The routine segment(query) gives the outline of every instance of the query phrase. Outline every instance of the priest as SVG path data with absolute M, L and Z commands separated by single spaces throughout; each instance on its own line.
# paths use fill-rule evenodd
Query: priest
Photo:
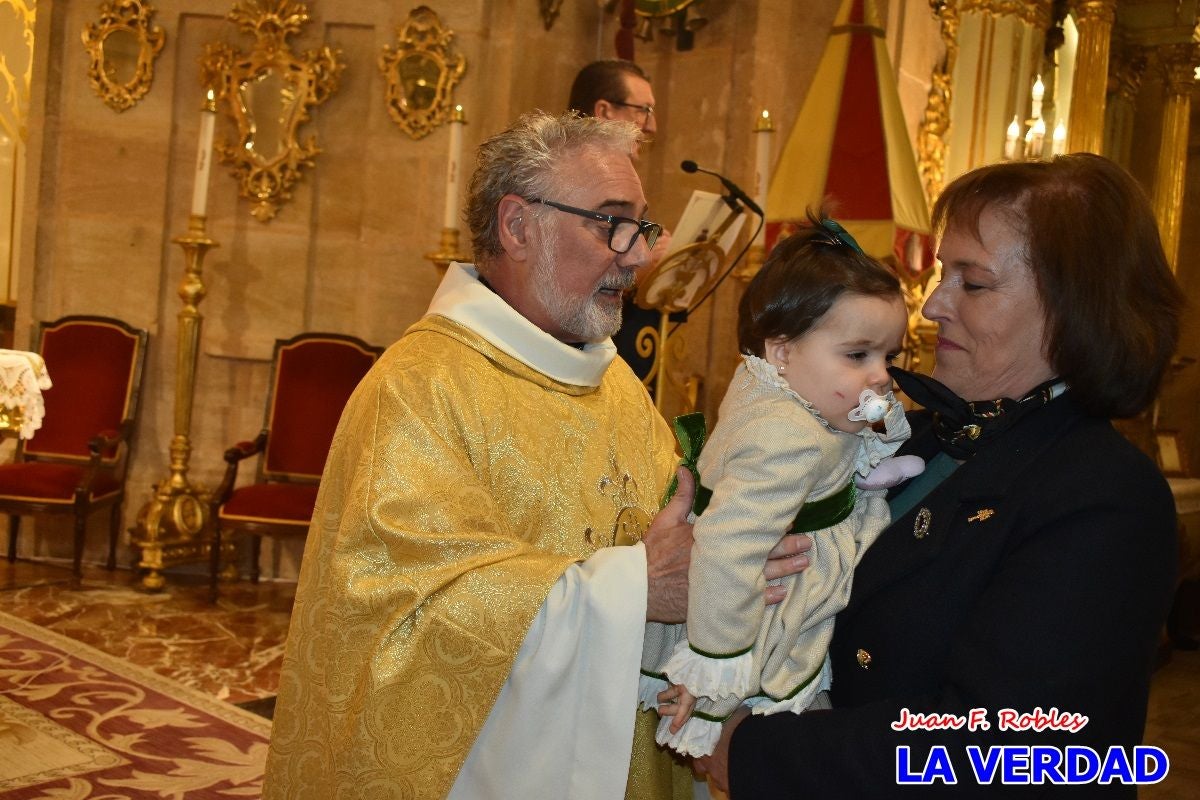
M 653 745 L 654 714 L 636 711 L 637 676 L 645 621 L 681 621 L 686 614 L 691 479 L 679 470 L 683 491 L 660 513 L 657 506 L 676 463 L 672 436 L 636 377 L 616 355 L 610 337 L 620 324 L 622 294 L 652 247 L 660 227 L 650 221 L 631 158 L 639 133 L 632 124 L 532 114 L 482 145 L 467 207 L 477 265 L 451 265 L 425 316 L 394 344 L 352 395 L 333 441 L 306 546 L 284 661 L 264 791 L 264 798 L 398 797 L 423 798 L 665 798 L 691 795 L 691 774 Z M 765 572 L 771 578 L 802 568 L 804 538 L 788 537 Z

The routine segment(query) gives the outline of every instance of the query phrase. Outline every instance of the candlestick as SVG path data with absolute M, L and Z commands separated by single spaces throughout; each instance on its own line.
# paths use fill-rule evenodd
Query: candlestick
M 1015 115 L 1007 130 L 1004 148 L 1004 158 L 1007 160 L 1014 160 L 1019 157 L 1017 151 L 1020 134 L 1020 125 L 1017 117 Z
M 756 143 L 755 200 L 761 209 L 766 213 L 769 188 L 769 178 L 771 147 L 773 137 L 774 127 L 768 110 L 763 109 L 756 121 L 754 129 Z M 754 245 L 761 249 L 765 242 L 765 221 L 754 239 Z
M 1034 120 L 1027 133 L 1025 139 L 1025 158 L 1038 159 L 1042 157 L 1045 132 L 1045 122 L 1039 117 Z
M 448 124 L 450 136 L 449 151 L 446 176 L 446 193 L 443 222 L 443 227 L 457 229 L 459 225 L 458 218 L 458 211 L 461 155 L 463 138 L 463 128 L 466 123 L 462 105 L 456 105 L 449 119 Z
M 191 214 L 202 217 L 206 216 L 207 195 L 217 107 L 216 107 L 214 91 L 210 89 L 207 93 L 206 101 L 200 113 L 200 133 L 196 163 L 195 180 L 192 199 Z
M 206 537 L 209 521 L 211 496 L 207 489 L 191 481 L 188 476 L 191 448 L 190 432 L 202 322 L 198 306 L 207 293 L 202 277 L 202 266 L 206 252 L 218 244 L 207 236 L 204 216 L 193 214 L 189 220 L 187 233 L 172 240 L 183 248 L 185 257 L 184 274 L 177 293 L 184 304 L 178 315 L 174 420 L 174 435 L 169 445 L 170 475 L 157 484 L 154 494 L 139 512 L 132 542 L 141 552 L 138 567 L 144 571 L 142 585 L 146 590 L 157 591 L 166 584 L 160 570 L 173 561 L 201 560 L 210 545 Z

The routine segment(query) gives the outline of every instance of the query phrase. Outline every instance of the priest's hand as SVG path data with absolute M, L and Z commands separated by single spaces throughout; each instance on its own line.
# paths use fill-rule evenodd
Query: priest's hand
M 812 538 L 803 534 L 786 534 L 770 552 L 763 573 L 768 581 L 797 574 L 809 566 L 810 560 L 806 552 L 812 547 Z M 764 592 L 765 605 L 770 605 L 781 602 L 787 595 L 787 587 L 776 585 L 768 585 Z
M 688 572 L 693 541 L 692 526 L 687 520 L 693 503 L 696 482 L 688 469 L 681 467 L 677 470 L 678 489 L 665 507 L 658 512 L 642 539 L 646 550 L 648 586 L 646 621 L 668 623 L 682 623 L 687 616 Z

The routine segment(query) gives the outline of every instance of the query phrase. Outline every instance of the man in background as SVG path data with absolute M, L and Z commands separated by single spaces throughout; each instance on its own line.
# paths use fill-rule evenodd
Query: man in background
M 636 123 L 647 139 L 652 139 L 658 129 L 654 111 L 655 101 L 651 85 L 644 71 L 635 62 L 619 59 L 593 61 L 581 69 L 572 85 L 568 109 L 602 119 L 630 121 Z
M 568 108 L 588 116 L 604 119 L 632 122 L 637 125 L 647 140 L 652 140 L 657 131 L 654 95 L 648 76 L 636 63 L 621 59 L 609 59 L 591 62 L 579 71 L 572 85 Z M 634 299 L 637 290 L 631 289 L 626 295 L 622 312 L 623 324 L 613 337 L 618 353 L 645 384 L 653 397 L 654 387 L 649 381 L 659 350 L 656 336 L 661 317 L 657 310 L 641 308 Z M 665 230 L 659 237 L 646 263 L 638 270 L 637 280 L 641 280 L 655 268 L 669 250 L 671 235 Z M 640 349 L 637 342 L 640 336 L 646 341 Z

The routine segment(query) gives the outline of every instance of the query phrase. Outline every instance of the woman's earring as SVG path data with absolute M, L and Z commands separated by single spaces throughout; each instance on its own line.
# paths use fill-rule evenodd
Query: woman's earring
M 785 374 L 785 366 L 778 366 L 777 368 L 778 374 L 783 375 Z

